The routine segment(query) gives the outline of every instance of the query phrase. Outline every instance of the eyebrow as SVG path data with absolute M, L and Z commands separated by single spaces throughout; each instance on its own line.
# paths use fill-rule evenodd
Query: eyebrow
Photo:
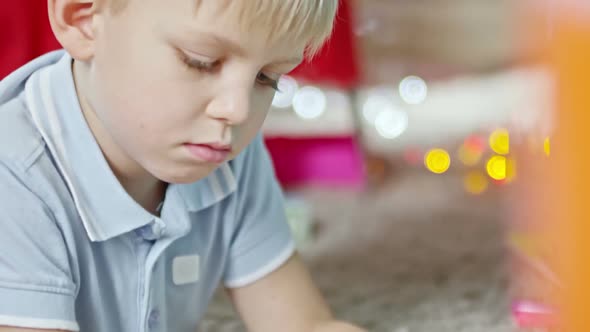
M 292 57 L 294 58 L 290 58 L 277 61 L 272 64 L 276 65 L 297 65 L 303 62 L 303 58 L 301 57 Z
M 216 35 L 212 33 L 203 33 L 204 36 L 212 40 L 223 47 L 227 49 L 228 49 L 234 53 L 241 54 L 241 55 L 246 53 L 245 50 L 236 43 L 228 39 L 221 36 Z
M 204 36 L 212 40 L 218 44 L 234 53 L 242 55 L 247 52 L 239 45 L 233 41 L 224 37 L 211 33 L 203 33 Z M 303 61 L 303 57 L 299 57 L 295 57 L 289 58 L 279 60 L 272 63 L 272 65 L 295 65 L 299 64 Z

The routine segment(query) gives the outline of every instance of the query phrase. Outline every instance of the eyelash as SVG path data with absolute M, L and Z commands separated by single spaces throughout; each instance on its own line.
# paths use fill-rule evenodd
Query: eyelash
M 181 58 L 183 62 L 189 69 L 193 70 L 195 69 L 202 72 L 209 73 L 213 73 L 219 64 L 219 61 L 211 62 L 205 62 L 194 59 L 181 52 Z M 260 71 L 256 80 L 260 85 L 271 87 L 274 91 L 279 91 L 278 86 L 278 80 L 274 80 L 270 78 L 266 75 Z

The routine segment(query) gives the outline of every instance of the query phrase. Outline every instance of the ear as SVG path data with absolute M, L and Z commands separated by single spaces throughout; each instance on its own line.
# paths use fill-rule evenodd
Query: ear
M 95 31 L 93 22 L 97 11 L 96 1 L 90 0 L 48 0 L 48 12 L 51 26 L 56 37 L 63 47 L 75 59 L 83 61 L 89 60 L 94 56 L 95 42 Z

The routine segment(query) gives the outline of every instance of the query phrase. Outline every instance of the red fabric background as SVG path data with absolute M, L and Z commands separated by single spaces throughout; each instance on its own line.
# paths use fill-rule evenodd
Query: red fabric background
M 293 77 L 301 78 L 314 83 L 319 83 L 331 85 L 346 89 L 354 88 L 359 84 L 360 78 L 360 74 L 358 56 L 354 33 L 354 20 L 353 20 L 351 0 L 340 0 L 340 5 L 332 37 L 322 50 L 311 62 L 305 63 L 292 72 Z
M 5 0 L 0 2 L 0 20 L 2 28 L 0 30 L 0 79 L 4 77 L 27 62 L 40 55 L 60 47 L 58 43 L 54 37 L 49 25 L 49 21 L 47 15 L 47 1 L 43 0 Z

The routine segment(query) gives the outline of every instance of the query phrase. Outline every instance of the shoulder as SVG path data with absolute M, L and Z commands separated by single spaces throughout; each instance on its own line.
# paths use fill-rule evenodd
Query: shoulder
M 63 235 L 55 217 L 54 211 L 49 206 L 46 198 L 22 171 L 0 162 L 0 201 L 2 205 L 2 210 L 0 218 L 0 225 L 3 230 L 0 235 L 0 251 L 32 261 L 34 256 L 44 251 L 48 255 L 59 254 L 61 266 L 65 266 L 68 264 Z M 6 272 L 1 269 L 4 265 L 0 264 L 0 280 L 6 279 Z
M 41 154 L 44 147 L 44 142 L 40 134 L 34 125 L 28 108 L 24 92 L 27 82 L 34 73 L 42 69 L 55 63 L 65 55 L 64 51 L 55 51 L 42 56 L 35 59 L 23 66 L 0 81 L 0 162 L 22 168 L 27 168 L 34 159 Z
M 0 162 L 20 170 L 25 170 L 43 153 L 45 145 L 41 135 L 33 124 L 22 94 L 0 104 L 0 143 Z
M 22 194 L 21 199 L 14 201 L 15 206 L 21 208 L 28 208 L 37 207 L 41 209 L 48 209 L 55 210 L 57 204 L 61 205 L 66 194 L 65 185 L 41 134 L 33 123 L 22 94 L 21 94 L 0 104 L 0 200 L 3 206 L 8 205 L 18 194 Z

